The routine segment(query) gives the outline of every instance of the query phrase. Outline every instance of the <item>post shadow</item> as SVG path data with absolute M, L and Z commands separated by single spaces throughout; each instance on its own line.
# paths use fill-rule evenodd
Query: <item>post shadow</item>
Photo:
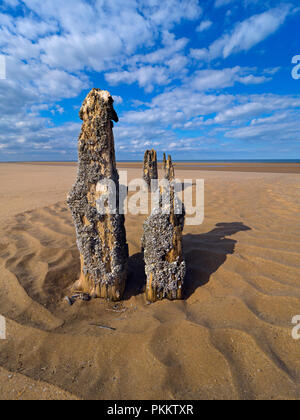
M 229 254 L 233 254 L 235 251 L 236 240 L 226 238 L 242 231 L 247 231 L 252 229 L 241 222 L 234 222 L 232 223 L 219 223 L 209 232 L 195 235 L 191 234 L 184 235 L 183 242 L 184 257 L 187 265 L 187 271 L 184 288 L 184 298 L 187 299 L 200 287 L 208 283 L 212 274 L 218 270 L 220 266 L 224 264 Z M 145 266 L 142 253 L 138 253 L 131 256 L 128 263 L 128 276 L 127 283 L 123 299 L 127 300 L 144 292 L 146 284 Z
M 196 235 L 188 234 L 184 236 L 183 241 L 184 258 L 185 258 L 187 266 L 187 274 L 185 279 L 184 294 L 186 299 L 190 297 L 196 290 L 198 288 L 208 283 L 212 274 L 218 270 L 220 266 L 224 264 L 227 258 L 227 255 L 234 254 L 235 250 L 236 240 L 227 238 L 241 231 L 247 231 L 252 229 L 241 222 L 234 222 L 232 223 L 219 223 L 209 232 Z
M 145 292 L 146 282 L 147 280 L 145 272 L 145 265 L 142 251 L 133 255 L 129 257 L 128 264 L 128 274 L 125 291 L 123 296 L 123 300 L 129 300 L 132 296 L 136 296 Z

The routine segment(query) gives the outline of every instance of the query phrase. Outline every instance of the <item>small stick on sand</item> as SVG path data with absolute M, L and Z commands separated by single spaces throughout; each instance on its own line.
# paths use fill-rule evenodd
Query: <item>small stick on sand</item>
M 127 311 L 127 308 L 124 308 L 120 310 L 114 309 L 106 309 L 106 311 L 109 311 L 119 313 L 123 313 Z
M 99 328 L 105 329 L 113 331 L 116 331 L 116 328 L 111 327 L 98 324 L 89 324 L 89 325 L 98 327 Z

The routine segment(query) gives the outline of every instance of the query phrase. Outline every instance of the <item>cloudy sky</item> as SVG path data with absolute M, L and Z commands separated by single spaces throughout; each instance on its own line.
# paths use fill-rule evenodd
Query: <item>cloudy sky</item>
M 145 149 L 151 147 L 171 153 L 175 159 L 203 160 L 218 159 L 300 159 L 300 81 L 292 78 L 292 57 L 300 55 L 299 34 L 300 13 L 299 0 L 70 0 L 2 0 L 0 7 L 0 53 L 6 60 L 6 80 L 0 80 L 0 161 L 35 160 L 77 160 L 77 139 L 80 128 L 78 113 L 82 101 L 91 88 L 96 87 L 109 90 L 115 99 L 115 107 L 120 119 L 115 129 L 117 159 L 140 159 Z

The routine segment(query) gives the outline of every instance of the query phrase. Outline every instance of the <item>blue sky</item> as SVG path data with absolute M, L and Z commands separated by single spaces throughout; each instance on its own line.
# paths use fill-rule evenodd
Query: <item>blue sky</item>
M 6 57 L 6 80 L 0 80 L 0 161 L 37 160 L 77 160 L 77 140 L 81 124 L 78 115 L 79 108 L 87 93 L 94 87 L 109 90 L 115 99 L 115 107 L 120 119 L 114 128 L 117 158 L 134 160 L 141 159 L 146 148 L 155 147 L 161 156 L 163 151 L 170 153 L 176 159 L 202 160 L 221 159 L 300 159 L 300 81 L 292 78 L 292 57 L 300 55 L 299 34 L 300 13 L 299 0 L 282 1 L 272 0 L 109 0 L 2 0 L 0 7 L 0 53 Z

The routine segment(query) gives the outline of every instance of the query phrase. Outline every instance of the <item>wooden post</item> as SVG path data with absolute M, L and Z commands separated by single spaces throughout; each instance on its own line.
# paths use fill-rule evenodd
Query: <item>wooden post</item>
M 113 130 L 113 119 L 117 123 L 118 117 L 113 107 L 113 100 L 109 92 L 94 88 L 88 95 L 83 103 L 79 115 L 83 122 L 78 144 L 79 162 L 77 180 L 68 197 L 68 204 L 72 214 L 76 228 L 77 240 L 81 261 L 81 276 L 74 286 L 74 290 L 90 294 L 93 297 L 105 298 L 114 301 L 120 300 L 124 292 L 127 273 L 128 247 L 126 241 L 126 233 L 124 225 L 124 216 L 119 213 L 119 177 L 116 167 Z M 115 215 L 108 209 L 102 215 L 97 209 L 97 201 L 107 192 L 107 188 L 103 187 L 103 183 L 112 182 L 115 187 Z
M 169 180 L 170 196 L 169 212 L 165 212 L 162 196 L 160 196 L 160 205 L 158 209 L 154 209 L 144 224 L 144 233 L 142 243 L 144 254 L 146 276 L 147 276 L 146 295 L 147 301 L 154 302 L 166 298 L 173 300 L 183 298 L 183 287 L 186 270 L 186 265 L 183 258 L 182 245 L 182 236 L 185 214 L 183 205 L 181 214 L 176 214 L 175 208 L 178 208 L 178 200 L 175 194 L 174 187 L 170 181 L 174 181 L 175 175 L 171 157 L 169 156 L 167 163 L 166 161 L 167 173 L 165 177 Z M 160 195 L 165 192 L 162 188 Z
M 163 163 L 162 167 L 164 172 L 166 171 L 166 162 L 167 164 L 166 155 L 164 152 L 163 154 Z
M 143 174 L 143 178 L 147 184 L 150 190 L 151 186 L 151 180 L 157 180 L 158 178 L 157 159 L 157 155 L 156 151 L 154 149 L 150 150 L 146 150 L 144 157 Z
M 170 182 L 174 180 L 175 178 L 175 173 L 173 164 L 172 159 L 170 155 L 168 155 L 168 159 L 165 161 L 164 166 L 164 175 L 166 179 Z M 165 158 L 165 153 L 164 156 Z

